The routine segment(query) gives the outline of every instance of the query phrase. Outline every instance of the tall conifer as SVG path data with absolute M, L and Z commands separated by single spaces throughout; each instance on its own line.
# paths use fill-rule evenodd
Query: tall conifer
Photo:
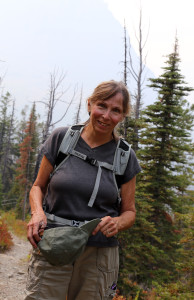
M 17 203 L 17 211 L 18 217 L 22 217 L 23 221 L 25 218 L 26 211 L 28 207 L 28 196 L 29 190 L 32 184 L 36 159 L 36 156 L 38 144 L 37 125 L 35 108 L 35 104 L 34 104 L 31 111 L 30 115 L 29 120 L 26 125 L 24 132 L 24 137 L 23 141 L 19 144 L 20 152 L 20 156 L 18 162 L 18 167 L 16 171 L 16 175 L 15 182 L 13 189 L 11 193 L 12 194 L 16 193 L 18 196 Z
M 15 143 L 14 139 L 15 135 L 15 118 L 14 111 L 15 103 L 16 102 L 11 99 L 11 95 L 7 92 L 6 94 L 1 96 L 0 99 L 0 170 L 2 181 L 2 191 L 6 194 L 10 189 L 12 182 L 14 174 L 14 168 L 16 159 L 15 154 Z M 12 106 L 12 110 L 10 114 L 10 111 L 10 106 Z
M 190 156 L 193 152 L 193 146 L 191 142 L 191 131 L 193 124 L 193 117 L 191 108 L 185 98 L 192 89 L 187 86 L 183 79 L 178 66 L 180 61 L 178 51 L 178 42 L 176 39 L 173 53 L 169 55 L 164 68 L 164 72 L 159 78 L 151 79 L 151 87 L 158 91 L 158 99 L 153 105 L 149 105 L 143 114 L 143 120 L 140 138 L 140 143 L 141 147 L 137 154 L 142 167 L 142 171 L 138 176 L 138 180 L 136 190 L 136 206 L 137 212 L 136 221 L 132 228 L 127 231 L 120 233 L 119 238 L 122 251 L 119 284 L 124 295 L 135 296 L 138 288 L 137 282 L 142 288 L 147 288 L 156 284 L 168 283 L 176 278 L 179 273 L 176 265 L 180 265 L 181 256 L 184 252 L 184 245 L 182 237 L 187 226 L 186 215 L 191 205 L 191 198 L 187 188 L 192 184 L 192 176 L 193 174 Z
M 187 93 L 193 90 L 185 84 L 184 77 L 180 74 L 179 64 L 180 60 L 178 50 L 178 42 L 176 38 L 173 52 L 167 58 L 166 64 L 163 68 L 164 72 L 159 78 L 150 79 L 152 88 L 158 92 L 158 99 L 153 105 L 149 105 L 144 112 L 144 119 L 147 124 L 147 128 L 142 131 L 141 138 L 141 142 L 143 146 L 140 152 L 140 157 L 142 162 L 143 170 L 142 182 L 147 183 L 147 192 L 151 197 L 153 210 L 149 220 L 154 223 L 159 240 L 150 238 L 151 244 L 157 247 L 159 255 L 152 266 L 153 272 L 153 278 L 160 278 L 161 282 L 167 282 L 176 275 L 176 264 L 181 253 L 177 251 L 181 246 L 180 241 L 183 224 L 177 221 L 176 215 L 186 213 L 188 206 L 185 206 L 189 200 L 187 189 L 192 183 L 192 168 L 188 159 L 193 151 L 191 139 L 191 132 L 193 124 L 193 114 L 186 99 Z

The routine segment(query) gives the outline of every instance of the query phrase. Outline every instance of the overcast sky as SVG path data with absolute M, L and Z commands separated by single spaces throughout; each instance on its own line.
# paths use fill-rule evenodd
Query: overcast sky
M 133 47 L 138 51 L 135 35 L 138 31 L 138 27 L 140 7 L 142 8 L 142 21 L 143 35 L 145 39 L 148 32 L 148 38 L 146 46 L 147 56 L 147 65 L 154 73 L 158 77 L 161 73 L 161 67 L 164 66 L 165 56 L 172 52 L 172 51 L 176 33 L 179 41 L 179 50 L 181 61 L 180 65 L 182 72 L 190 86 L 194 87 L 194 32 L 193 34 L 194 26 L 194 0 L 112 0 L 104 0 L 108 5 L 109 8 L 117 20 L 123 25 L 123 20 L 125 19 L 127 28 Z M 189 98 L 194 104 L 194 94 Z
M 134 0 L 14 0 L 0 0 L 0 76 L 4 76 L 3 85 L 4 91 L 8 90 L 16 100 L 17 112 L 27 104 L 31 105 L 32 102 L 44 99 L 47 95 L 49 83 L 49 74 L 55 69 L 67 73 L 64 84 L 64 88 L 70 85 L 70 89 L 65 100 L 69 99 L 75 86 L 78 85 L 78 92 L 83 84 L 84 98 L 88 96 L 99 82 L 111 79 L 122 80 L 123 42 L 123 20 L 125 19 L 132 46 L 136 49 L 137 45 L 134 33 L 138 27 L 140 0 Z M 176 31 L 179 41 L 182 73 L 190 86 L 194 86 L 193 74 L 194 58 L 194 39 L 193 30 L 194 26 L 193 9 L 193 0 L 142 0 L 143 30 L 144 37 L 149 32 L 145 50 L 147 54 L 147 64 L 152 76 L 159 76 L 165 60 L 164 56 L 172 52 Z M 194 93 L 187 98 L 194 103 Z M 38 106 L 38 112 L 44 107 Z

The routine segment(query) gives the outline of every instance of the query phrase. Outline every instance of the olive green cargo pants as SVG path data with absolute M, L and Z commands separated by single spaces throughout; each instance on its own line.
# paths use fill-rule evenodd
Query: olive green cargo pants
M 77 259 L 73 265 L 67 265 L 60 267 L 54 266 L 47 262 L 44 257 L 40 254 L 38 250 L 34 250 L 31 259 L 29 266 L 25 300 L 66 300 L 66 296 L 68 300 L 101 300 L 112 299 L 115 293 L 114 286 L 116 286 L 119 266 L 119 260 L 118 247 L 101 248 L 91 247 L 86 247 L 84 253 Z

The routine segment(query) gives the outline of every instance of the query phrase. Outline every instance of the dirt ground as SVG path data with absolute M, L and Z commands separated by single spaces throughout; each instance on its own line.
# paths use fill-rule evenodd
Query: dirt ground
M 26 281 L 27 275 L 28 261 L 32 248 L 30 244 L 27 240 L 19 238 L 13 235 L 12 234 L 14 244 L 10 250 L 4 253 L 0 253 L 0 300 L 23 300 L 25 295 L 24 296 L 24 292 Z

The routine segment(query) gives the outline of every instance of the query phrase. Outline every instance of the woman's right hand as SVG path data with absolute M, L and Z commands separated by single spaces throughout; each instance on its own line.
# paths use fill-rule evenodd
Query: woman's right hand
M 53 171 L 53 167 L 52 165 L 46 157 L 44 154 L 37 177 L 30 191 L 30 197 L 29 197 L 32 215 L 32 217 L 28 224 L 27 229 L 27 236 L 29 241 L 35 249 L 36 247 L 37 249 L 37 244 L 41 239 L 41 235 L 44 231 L 45 226 L 46 227 L 47 223 L 47 219 L 42 208 L 42 204 L 47 188 L 49 181 L 50 175 Z
M 34 212 L 27 226 L 27 238 L 34 248 L 37 248 L 37 244 L 41 239 L 41 235 L 42 235 L 47 224 L 47 219 L 45 214 L 43 213 L 45 212 Z

